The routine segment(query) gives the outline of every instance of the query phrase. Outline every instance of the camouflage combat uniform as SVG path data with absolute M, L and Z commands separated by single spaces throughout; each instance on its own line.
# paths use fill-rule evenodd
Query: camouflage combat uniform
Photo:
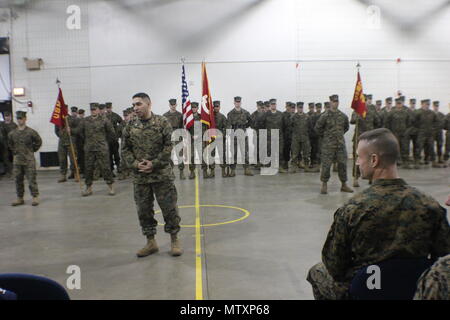
M 444 128 L 446 131 L 445 147 L 444 158 L 445 161 L 448 161 L 450 157 L 450 113 L 447 113 L 447 114 L 444 120 Z
M 42 144 L 42 139 L 36 131 L 26 126 L 23 130 L 15 129 L 9 133 L 8 138 L 9 147 L 13 154 L 13 174 L 15 178 L 17 198 L 23 198 L 24 194 L 24 178 L 26 175 L 29 185 L 29 189 L 32 196 L 36 198 L 39 194 L 36 178 L 36 166 L 34 152 L 37 152 L 40 148 Z
M 311 150 L 310 152 L 311 162 L 315 165 L 317 165 L 321 163 L 321 142 L 323 142 L 323 135 L 319 134 L 314 130 L 316 123 L 320 117 L 322 115 L 310 110 L 307 114 L 309 117 L 311 124 L 311 130 L 309 134 L 310 140 L 310 146 Z
M 9 146 L 8 139 L 9 133 L 13 131 L 13 130 L 17 128 L 17 124 L 11 121 L 10 123 L 2 122 L 2 125 L 1 125 L 4 136 L 4 144 L 3 155 L 2 155 L 4 162 L 7 176 L 8 175 L 12 174 L 13 168 L 12 162 L 13 158 L 13 154 L 12 151 Z
M 417 289 L 413 300 L 450 300 L 450 254 L 449 254 L 439 259 L 427 270 L 422 274 L 418 281 Z
M 386 128 L 386 121 L 388 114 L 392 111 L 393 107 L 389 108 L 385 106 L 385 107 L 382 108 L 379 114 L 380 115 L 381 125 L 382 127 Z
M 272 158 L 272 151 L 278 152 L 279 158 L 279 164 L 281 168 L 285 169 L 287 165 L 286 165 L 283 152 L 284 146 L 285 132 L 287 128 L 287 124 L 285 123 L 286 119 L 282 112 L 277 110 L 273 113 L 270 109 L 269 111 L 265 113 L 262 120 L 262 124 L 263 128 L 267 130 L 267 155 Z M 278 150 L 271 150 L 271 130 L 279 130 L 278 135 L 279 135 L 278 144 Z
M 333 222 L 322 251 L 322 262 L 312 267 L 309 272 L 307 280 L 312 284 L 315 299 L 340 299 L 347 298 L 347 293 L 350 283 L 357 271 L 364 267 L 393 258 L 417 258 L 430 256 L 433 260 L 448 253 L 450 249 L 450 229 L 445 210 L 432 198 L 411 187 L 402 179 L 380 179 L 374 181 L 370 187 L 352 198 L 335 212 Z
M 246 129 L 250 127 L 252 123 L 251 115 L 248 111 L 242 108 L 239 111 L 235 108 L 227 114 L 228 123 L 230 128 L 234 130 L 242 129 L 246 133 Z M 246 135 L 244 144 L 240 143 L 239 145 L 239 149 L 241 153 L 244 157 L 244 168 L 247 168 L 249 165 L 249 149 L 248 136 Z M 238 144 L 238 139 L 235 137 L 231 143 L 233 143 L 233 151 L 234 155 L 233 159 L 228 159 L 231 163 L 229 168 L 235 169 L 237 164 Z
M 85 183 L 87 187 L 91 186 L 93 182 L 95 168 L 98 167 L 105 181 L 108 185 L 112 184 L 114 181 L 111 170 L 108 145 L 108 141 L 116 139 L 115 135 L 115 131 L 111 123 L 103 115 L 92 116 L 92 115 L 85 118 L 80 124 L 80 129 L 79 131 L 81 136 L 84 141 L 85 161 Z
M 207 130 L 207 126 L 201 122 L 201 117 L 199 113 L 195 113 L 193 116 L 194 120 L 194 124 L 189 128 L 189 132 L 191 136 L 191 148 L 190 157 L 189 170 L 194 171 L 196 167 L 195 160 L 196 153 L 201 161 L 201 167 L 204 171 L 207 167 L 205 160 L 203 156 L 203 151 L 206 147 L 208 143 L 207 141 L 203 141 L 203 136 L 206 130 Z M 195 131 L 196 126 L 201 126 L 201 135 L 194 137 Z
M 409 129 L 413 123 L 413 119 L 411 117 L 411 113 L 405 108 L 398 109 L 400 108 L 394 107 L 388 114 L 385 119 L 385 128 L 389 129 L 396 137 L 399 143 L 402 163 L 407 165 L 409 161 L 409 142 L 410 138 L 409 133 Z
M 295 113 L 292 117 L 291 121 L 292 143 L 291 141 L 292 158 L 291 162 L 293 167 L 298 167 L 300 158 L 304 160 L 305 166 L 311 163 L 311 148 L 309 134 L 312 130 L 312 124 L 309 116 L 305 113 Z
M 173 182 L 174 178 L 171 159 L 171 154 L 173 146 L 171 139 L 172 129 L 170 122 L 163 116 L 152 114 L 149 120 L 144 120 L 136 119 L 127 124 L 123 132 L 123 140 L 122 151 L 123 161 L 133 170 L 134 178 L 134 197 L 136 205 L 142 233 L 147 237 L 156 234 L 156 228 L 158 223 L 154 218 L 154 204 L 155 196 L 161 210 L 165 223 L 164 229 L 166 233 L 177 234 L 180 229 L 180 217 L 178 213 L 177 200 L 177 191 Z M 153 169 L 150 173 L 143 173 L 138 171 L 138 162 L 143 160 L 148 160 L 152 161 Z
M 438 120 L 437 116 L 433 110 L 418 109 L 415 114 L 414 124 L 417 129 L 418 133 L 418 148 L 416 153 L 414 156 L 415 161 L 420 162 L 422 150 L 424 150 L 425 154 L 429 156 L 431 161 L 435 161 L 435 155 L 433 146 L 434 130 L 438 125 Z
M 444 124 L 445 120 L 445 116 L 443 113 L 439 112 L 435 112 L 435 113 L 437 117 L 437 122 L 435 123 L 434 132 L 434 137 L 433 149 L 435 144 L 436 146 L 436 150 L 437 156 L 439 161 L 442 162 L 442 153 L 444 140 L 443 135 Z
M 219 112 L 218 113 L 214 112 L 216 128 L 218 130 L 222 133 L 222 146 L 220 149 L 218 144 L 214 150 L 211 151 L 212 158 L 215 159 L 216 151 L 219 153 L 220 165 L 221 168 L 225 168 L 229 165 L 226 164 L 226 148 L 227 150 L 226 141 L 226 131 L 229 127 L 228 121 L 225 115 Z M 215 162 L 213 161 L 209 166 L 210 169 L 213 170 L 215 169 Z
M 169 111 L 163 114 L 163 116 L 167 118 L 169 121 L 171 125 L 173 131 L 177 130 L 178 129 L 183 129 L 183 116 L 181 112 L 177 111 L 173 112 Z M 179 164 L 178 165 L 179 170 L 184 170 L 185 164 L 184 166 L 184 161 L 182 161 L 182 154 L 180 154 L 180 158 L 181 160 Z M 179 141 L 182 141 L 183 139 L 181 136 Z M 175 141 L 174 144 L 175 146 Z
M 119 173 L 121 168 L 120 163 L 119 141 L 118 142 L 119 136 L 119 127 L 123 120 L 120 115 L 114 112 L 107 112 L 106 117 L 112 125 L 114 129 L 115 135 L 109 137 L 108 141 L 109 155 L 111 171 L 115 170 L 114 169 L 114 164 L 116 167 Z
M 287 111 L 282 112 L 284 126 L 283 137 L 283 149 L 284 168 L 288 170 L 288 163 L 291 159 L 291 149 L 292 139 L 291 122 L 293 114 L 294 113 Z
M 338 174 L 341 182 L 347 182 L 347 154 L 344 135 L 349 129 L 349 121 L 347 116 L 339 110 L 334 111 L 330 110 L 326 110 L 319 118 L 315 126 L 315 130 L 318 135 L 323 135 L 321 155 L 322 168 L 321 169 L 321 181 L 326 183 L 329 179 L 331 166 L 334 161 L 337 161 Z
M 63 129 L 55 125 L 55 134 L 59 137 L 58 146 L 58 156 L 60 167 L 60 174 L 66 176 L 68 168 L 68 163 L 67 158 L 70 157 L 70 168 L 72 173 L 76 172 L 75 171 L 75 167 L 74 165 L 75 161 L 73 158 L 72 152 L 70 149 L 70 142 L 69 135 L 66 129 Z M 72 116 L 68 116 L 67 119 L 71 132 L 71 138 L 75 153 L 75 157 L 78 157 L 76 148 L 78 131 L 79 129 L 80 119 Z
M 262 123 L 264 116 L 265 112 L 256 110 L 251 115 L 251 127 L 254 131 L 253 137 L 254 153 L 254 157 L 258 165 L 260 165 L 261 164 L 260 159 L 260 130 L 264 128 L 263 127 Z

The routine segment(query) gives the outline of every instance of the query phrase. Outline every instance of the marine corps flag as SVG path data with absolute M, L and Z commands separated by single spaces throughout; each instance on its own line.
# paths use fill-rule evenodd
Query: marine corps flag
M 59 88 L 59 92 L 57 100 L 54 109 L 50 122 L 61 128 L 65 127 L 65 119 L 68 115 L 68 109 L 64 101 L 64 100 L 61 88 Z
M 365 98 L 363 93 L 363 89 L 359 71 L 358 70 L 357 77 L 357 81 L 356 85 L 353 99 L 351 107 L 354 111 L 362 117 L 365 118 L 367 109 L 366 110 L 366 105 Z
M 210 132 L 210 140 L 216 136 L 215 128 L 216 128 L 214 112 L 209 86 L 205 62 L 202 62 L 202 91 L 201 114 L 201 122 L 206 125 L 207 125 L 208 129 L 215 129 Z

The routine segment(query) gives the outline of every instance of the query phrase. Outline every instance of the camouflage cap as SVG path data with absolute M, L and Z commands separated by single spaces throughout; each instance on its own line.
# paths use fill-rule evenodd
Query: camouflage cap
M 379 105 L 383 104 L 382 103 L 382 100 L 376 100 L 376 104 Z
M 395 99 L 395 103 L 399 103 L 400 101 L 400 103 L 404 101 L 400 98 L 402 97 L 399 97 Z
M 78 108 L 78 114 L 84 114 L 85 112 L 85 110 L 80 108 L 79 110 Z
M 290 101 L 289 101 L 285 102 L 286 107 L 287 106 L 290 106 L 292 102 Z
M 406 98 L 404 97 L 406 96 L 400 96 L 399 99 L 404 102 Z
M 301 107 L 299 106 L 303 107 L 304 104 L 305 103 L 300 101 L 296 103 L 297 107 Z
M 331 106 L 330 105 L 330 103 L 328 102 L 324 102 L 324 106 L 327 107 Z
M 191 105 L 193 108 L 198 108 L 199 104 L 198 102 L 192 102 Z
M 278 101 L 274 98 L 273 98 L 269 100 L 270 104 L 276 104 L 277 102 Z
M 314 102 L 310 102 L 309 104 L 308 102 L 308 107 L 310 108 L 314 108 L 315 104 Z
M 3 116 L 11 116 L 11 112 L 7 111 L 6 110 L 3 114 L 5 115 Z
M 365 94 L 365 98 L 368 99 L 372 99 L 373 95 L 372 97 L 372 94 Z
M 339 96 L 336 94 L 334 94 L 330 96 L 329 99 L 331 101 L 339 101 Z
M 172 105 L 176 105 L 177 104 L 177 100 L 173 98 L 171 99 L 169 99 L 169 104 Z
M 264 102 L 262 101 L 258 101 L 256 102 L 257 106 L 264 106 Z
M 17 111 L 16 113 L 16 117 L 17 119 L 26 118 L 27 112 L 23 111 Z
M 78 110 L 79 109 L 75 106 L 72 106 L 71 108 L 71 112 L 77 112 Z
M 315 106 L 316 108 L 319 107 L 321 108 L 322 107 L 322 103 L 316 103 Z
M 433 105 L 438 106 L 439 106 L 439 101 L 433 101 Z
M 240 96 L 236 96 L 235 98 L 234 96 L 234 101 L 237 102 L 241 102 L 242 98 Z
M 98 107 L 101 111 L 102 110 L 106 108 L 106 105 L 104 104 L 99 104 Z
M 106 102 L 105 104 L 106 108 L 112 108 L 112 102 Z
M 416 103 L 416 99 L 415 98 L 411 98 L 410 100 L 409 98 L 410 103 Z
M 430 99 L 424 99 L 420 101 L 422 102 L 420 103 L 430 103 Z
M 221 104 L 222 103 L 218 100 L 215 100 L 214 102 L 213 100 L 213 106 L 216 107 L 217 106 L 218 108 Z
M 264 105 L 267 106 L 271 105 L 270 104 L 270 102 L 268 101 L 264 101 Z
M 128 109 L 124 109 L 126 110 L 123 110 L 123 115 L 125 116 L 129 114 L 129 110 Z
M 392 102 L 393 100 L 393 98 L 392 97 L 388 97 L 384 100 L 387 102 Z
M 94 109 L 99 107 L 99 103 L 95 102 L 91 102 L 93 103 L 90 103 L 90 109 Z

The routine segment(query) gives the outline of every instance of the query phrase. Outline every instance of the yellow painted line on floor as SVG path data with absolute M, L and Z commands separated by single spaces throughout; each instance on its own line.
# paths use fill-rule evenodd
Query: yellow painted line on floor
M 201 228 L 200 211 L 199 188 L 198 172 L 196 168 L 195 177 L 195 209 L 196 213 L 195 224 L 195 238 L 196 246 L 195 244 L 196 260 L 196 300 L 203 300 L 203 286 L 202 263 L 202 259 L 201 236 Z

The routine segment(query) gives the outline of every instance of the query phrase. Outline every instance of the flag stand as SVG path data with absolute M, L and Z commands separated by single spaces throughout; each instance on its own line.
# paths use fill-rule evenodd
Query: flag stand
M 68 130 L 70 129 L 67 117 L 64 118 L 67 134 L 68 132 L 70 146 L 70 150 L 74 164 L 75 170 L 75 178 L 78 180 L 81 192 L 83 191 L 83 189 L 81 180 L 79 172 L 79 169 L 77 161 L 77 157 L 75 151 L 72 140 L 71 135 Z M 56 83 L 58 87 L 59 89 L 60 87 L 60 81 L 57 77 Z

